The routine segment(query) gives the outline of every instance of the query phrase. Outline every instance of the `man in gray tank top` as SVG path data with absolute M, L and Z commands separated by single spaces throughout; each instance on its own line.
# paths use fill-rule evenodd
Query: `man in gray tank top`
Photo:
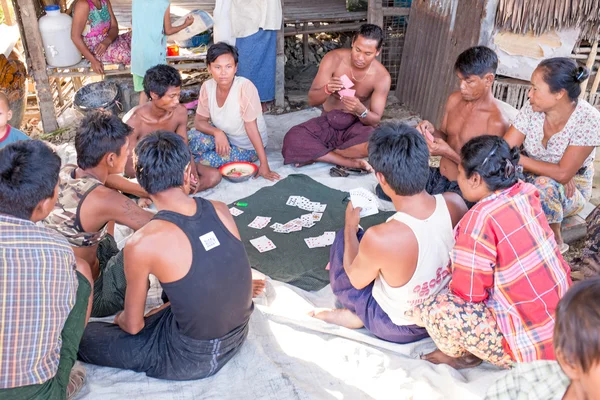
M 449 253 L 454 243 L 452 229 L 467 211 L 466 205 L 460 196 L 454 193 L 432 196 L 425 189 L 427 183 L 429 152 L 425 140 L 417 130 L 405 124 L 393 122 L 384 124 L 376 129 L 369 141 L 369 160 L 384 191 L 391 198 L 397 213 L 386 222 L 372 227 L 366 232 L 359 229 L 360 207 L 354 208 L 351 202 L 347 206 L 345 226 L 338 234 L 330 252 L 330 279 L 332 290 L 344 308 L 318 312 L 314 316 L 325 321 L 351 328 L 365 327 L 377 337 L 396 343 L 408 343 L 427 337 L 427 332 L 403 317 L 405 312 L 431 294 L 443 289 L 448 280 L 446 269 L 449 259 Z

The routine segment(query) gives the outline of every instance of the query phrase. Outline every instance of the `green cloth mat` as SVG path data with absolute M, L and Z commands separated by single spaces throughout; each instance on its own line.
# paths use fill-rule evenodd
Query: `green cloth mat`
M 235 207 L 245 212 L 235 218 L 252 267 L 276 280 L 288 283 L 305 290 L 318 290 L 329 284 L 329 273 L 325 268 L 329 260 L 330 247 L 309 249 L 304 240 L 306 238 L 320 236 L 326 231 L 338 231 L 343 228 L 347 203 L 343 202 L 349 193 L 330 188 L 317 182 L 306 175 L 296 174 L 289 176 L 270 187 L 263 188 L 251 196 L 236 201 L 249 203 L 247 207 Z M 314 202 L 328 204 L 322 219 L 310 228 L 304 228 L 300 231 L 286 234 L 274 232 L 269 226 L 277 222 L 284 224 L 309 212 L 296 207 L 285 205 L 291 195 L 303 196 Z M 265 235 L 275 244 L 276 249 L 261 253 L 253 247 L 249 240 Z M 364 229 L 383 222 L 394 213 L 388 212 L 381 212 L 375 215 L 361 219 L 360 224 Z M 258 216 L 271 217 L 270 223 L 264 229 L 255 229 L 247 226 Z

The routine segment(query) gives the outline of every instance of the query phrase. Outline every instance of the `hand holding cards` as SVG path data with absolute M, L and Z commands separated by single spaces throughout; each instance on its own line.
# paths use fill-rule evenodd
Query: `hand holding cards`
M 378 213 L 377 200 L 374 194 L 363 188 L 357 188 L 350 191 L 350 199 L 354 208 L 359 207 L 361 208 L 360 215 L 361 218 L 376 214 Z

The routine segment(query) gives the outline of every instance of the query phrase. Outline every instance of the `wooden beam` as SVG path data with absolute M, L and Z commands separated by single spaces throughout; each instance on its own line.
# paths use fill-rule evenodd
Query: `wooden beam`
M 275 106 L 283 108 L 285 105 L 285 29 L 285 24 L 282 17 L 282 24 L 281 29 L 277 31 L 276 64 L 276 69 L 275 82 L 276 86 L 275 95 Z M 282 14 L 284 9 L 284 0 L 281 0 Z
M 595 41 L 592 46 L 591 51 L 589 54 L 589 57 L 586 64 L 586 66 L 591 72 L 592 67 L 593 67 L 598 50 L 598 41 Z M 590 78 L 588 78 L 581 83 L 581 91 L 580 98 L 585 99 L 587 87 L 589 79 Z
M 302 37 L 303 45 L 303 64 L 307 66 L 308 58 L 308 53 L 309 49 L 308 42 L 309 34 L 307 33 L 308 29 L 308 24 L 306 21 L 303 25 L 303 33 Z
M 0 4 L 4 15 L 6 25 L 10 26 L 14 25 L 14 21 L 13 21 L 9 6 L 8 5 L 8 0 L 0 0 Z
M 368 0 L 367 21 L 369 23 L 377 25 L 383 28 L 383 6 L 381 0 Z
M 286 27 L 285 30 L 284 37 L 293 36 L 306 33 L 311 34 L 325 32 L 329 33 L 332 32 L 348 32 L 357 30 L 365 22 L 360 22 L 356 23 L 334 24 L 316 26 L 305 30 L 300 30 L 296 27 Z
M 46 69 L 47 68 L 41 36 L 39 31 L 35 5 L 33 0 L 13 0 L 13 5 L 17 18 L 20 22 L 21 36 L 26 45 L 26 56 L 29 74 L 34 78 L 43 127 L 45 133 L 53 132 L 58 129 L 50 84 Z
M 383 7 L 382 10 L 382 14 L 385 16 L 409 16 L 410 12 L 410 7 Z
M 592 85 L 590 92 L 590 100 L 592 99 L 593 95 L 595 95 L 598 90 L 598 88 L 600 85 L 600 67 L 596 72 L 595 78 Z

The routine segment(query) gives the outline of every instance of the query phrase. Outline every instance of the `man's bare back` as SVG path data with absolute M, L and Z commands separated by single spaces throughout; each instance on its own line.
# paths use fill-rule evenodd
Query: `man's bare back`
M 133 150 L 139 141 L 147 135 L 158 130 L 164 130 L 174 132 L 183 137 L 187 144 L 187 110 L 183 105 L 179 105 L 173 112 L 168 111 L 158 118 L 152 112 L 152 103 L 150 102 L 132 109 L 123 119 L 126 124 L 133 128 L 133 132 L 130 136 L 130 154 L 125 169 L 125 175 L 131 178 L 135 177 L 135 170 L 133 164 Z
M 441 133 L 446 135 L 445 141 L 456 154 L 460 154 L 463 145 L 471 139 L 478 136 L 486 134 L 498 136 L 503 136 L 509 126 L 508 120 L 505 117 L 496 99 L 492 98 L 487 101 L 466 101 L 462 98 L 460 90 L 451 94 L 447 102 L 443 122 L 440 128 Z M 456 161 L 449 157 L 442 156 L 440 163 L 440 170 L 441 174 L 451 181 L 456 181 L 458 174 L 458 166 Z

